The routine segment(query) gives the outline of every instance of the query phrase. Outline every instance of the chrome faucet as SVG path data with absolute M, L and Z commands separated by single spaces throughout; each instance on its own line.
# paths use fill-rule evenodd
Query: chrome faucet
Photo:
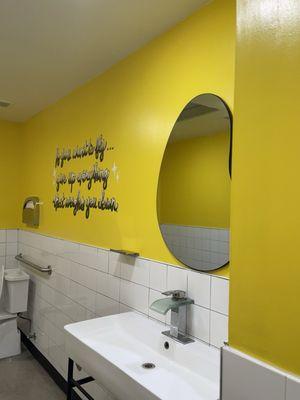
M 150 309 L 164 315 L 171 309 L 171 323 L 170 330 L 161 332 L 163 334 L 172 338 L 177 341 L 183 344 L 194 342 L 195 341 L 185 335 L 186 331 L 187 317 L 186 309 L 187 311 L 187 305 L 195 303 L 193 302 L 195 301 L 187 297 L 185 291 L 179 290 L 172 290 L 161 293 L 166 296 L 172 296 L 165 298 L 156 300 L 151 304 Z

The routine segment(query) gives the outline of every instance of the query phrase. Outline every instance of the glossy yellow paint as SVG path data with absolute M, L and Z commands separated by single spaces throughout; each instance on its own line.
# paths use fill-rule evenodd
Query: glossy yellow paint
M 293 0 L 238 0 L 238 25 L 236 75 L 233 170 L 232 193 L 231 232 L 232 243 L 231 254 L 230 331 L 230 345 L 292 372 L 300 374 L 300 352 L 299 348 L 300 328 L 299 312 L 300 272 L 299 234 L 300 220 L 300 196 L 299 179 L 300 163 L 299 104 L 300 80 L 300 2 Z
M 163 224 L 171 224 L 195 226 L 224 228 L 228 228 L 230 224 L 230 179 L 228 166 L 230 143 L 230 135 L 224 131 L 212 135 L 200 136 L 167 144 L 160 173 L 158 197 L 159 222 Z
M 116 65 L 105 73 L 42 112 L 25 124 L 23 133 L 22 170 L 24 177 L 21 188 L 22 198 L 34 194 L 39 196 L 44 203 L 41 209 L 41 221 L 39 232 L 110 248 L 124 248 L 137 251 L 143 256 L 171 263 L 177 263 L 166 247 L 160 234 L 156 213 L 156 194 L 160 165 L 169 135 L 180 112 L 188 101 L 199 94 L 210 92 L 220 95 L 232 108 L 234 87 L 235 23 L 235 1 L 216 0 L 203 8 L 186 20 L 142 49 Z M 92 211 L 92 217 L 87 221 L 82 214 L 73 218 L 71 210 L 60 210 L 55 212 L 51 204 L 55 191 L 53 183 L 54 162 L 56 147 L 80 145 L 85 139 L 94 138 L 100 133 L 104 135 L 115 150 L 106 154 L 104 165 L 110 166 L 115 162 L 119 168 L 120 178 L 119 183 L 112 181 L 106 195 L 116 196 L 120 204 L 119 212 L 115 214 Z M 227 274 L 226 270 L 220 273 Z
M 19 163 L 21 151 L 20 144 L 21 125 L 16 123 L 12 123 L 0 120 L 0 131 L 1 153 L 0 160 L 1 182 L 0 216 L 0 229 L 18 228 L 20 222 L 22 205 L 20 205 L 19 189 L 20 175 L 19 177 L 20 167 Z

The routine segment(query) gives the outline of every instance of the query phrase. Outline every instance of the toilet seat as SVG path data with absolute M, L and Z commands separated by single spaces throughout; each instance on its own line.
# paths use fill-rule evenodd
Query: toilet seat
M 4 310 L 0 309 L 0 359 L 14 356 L 20 354 L 21 350 L 20 341 L 20 334 L 17 327 L 17 314 L 13 314 L 9 313 Z
M 0 309 L 0 323 L 1 325 L 1 321 L 2 321 L 15 318 L 17 317 L 17 314 L 12 314 L 8 313 L 5 311 Z
M 14 356 L 20 354 L 21 348 L 20 333 L 17 326 L 17 312 L 22 310 L 16 302 L 9 303 L 13 312 L 6 311 L 7 307 L 6 301 L 6 297 L 7 293 L 3 294 L 4 290 L 8 290 L 9 294 L 9 288 L 4 289 L 4 279 L 7 279 L 6 285 L 13 285 L 16 283 L 22 282 L 21 278 L 24 279 L 24 272 L 23 275 L 19 271 L 13 270 L 6 271 L 2 265 L 0 265 L 0 359 Z M 15 293 L 13 293 L 13 300 L 18 300 L 18 290 L 14 287 L 11 289 L 16 289 Z
M 13 315 L 7 318 L 7 314 L 5 312 L 5 319 L 0 320 L 0 359 L 1 359 L 18 355 L 21 351 L 20 333 L 17 327 L 17 318 Z

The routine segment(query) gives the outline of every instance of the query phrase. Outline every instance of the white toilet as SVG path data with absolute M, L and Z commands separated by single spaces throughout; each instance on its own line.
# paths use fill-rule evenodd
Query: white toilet
M 29 275 L 19 269 L 9 269 L 5 270 L 3 266 L 0 266 L 0 359 L 13 356 L 19 354 L 21 351 L 20 338 L 20 334 L 17 328 L 17 313 L 26 311 L 27 310 Z

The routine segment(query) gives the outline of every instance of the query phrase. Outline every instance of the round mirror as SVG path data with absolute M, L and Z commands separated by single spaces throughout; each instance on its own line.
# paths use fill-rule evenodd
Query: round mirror
M 212 94 L 204 94 L 196 97 L 188 103 L 179 116 L 170 135 L 164 154 L 160 171 L 157 198 L 157 213 L 161 232 L 167 246 L 173 255 L 182 263 L 194 269 L 208 271 L 219 268 L 227 264 L 229 259 L 230 185 L 232 117 L 229 109 L 222 99 Z

